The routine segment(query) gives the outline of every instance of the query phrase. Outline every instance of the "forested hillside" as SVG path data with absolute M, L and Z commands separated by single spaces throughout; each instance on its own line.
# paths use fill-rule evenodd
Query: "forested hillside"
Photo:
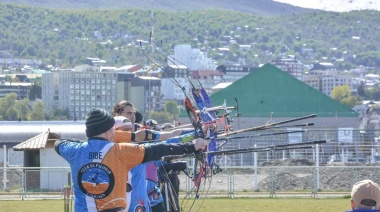
M 296 55 L 302 62 L 327 61 L 342 59 L 337 65 L 342 68 L 349 68 L 357 65 L 374 66 L 380 67 L 380 25 L 378 19 L 380 12 L 370 11 L 361 11 L 345 13 L 321 12 L 268 17 L 237 12 L 216 10 L 181 12 L 155 11 L 154 32 L 153 36 L 157 47 L 162 48 L 164 52 L 169 53 L 176 44 L 188 43 L 197 48 L 204 48 L 204 37 L 208 38 L 208 55 L 221 63 L 228 61 L 237 61 L 239 57 L 247 60 L 248 64 L 258 64 L 265 63 L 281 54 L 289 54 Z M 145 51 L 149 51 L 149 46 L 151 27 L 151 11 L 138 9 L 102 10 L 64 10 L 40 8 L 0 4 L 0 50 L 9 50 L 15 57 L 43 59 L 45 64 L 51 64 L 63 67 L 71 67 L 85 62 L 85 57 L 97 57 L 107 60 L 110 65 L 123 65 L 133 63 L 143 64 L 147 62 L 141 51 L 139 40 L 144 40 L 146 46 Z M 252 45 L 248 51 L 239 51 L 239 45 Z M 221 47 L 228 47 L 230 51 L 223 53 L 217 50 Z M 164 61 L 162 55 L 156 55 L 156 61 Z

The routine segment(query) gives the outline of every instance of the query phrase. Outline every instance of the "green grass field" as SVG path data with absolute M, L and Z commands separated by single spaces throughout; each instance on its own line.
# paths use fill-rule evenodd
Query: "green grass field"
M 200 211 L 205 212 L 215 211 L 222 212 L 233 212 L 242 211 L 246 212 L 250 211 L 261 212 L 259 211 L 268 212 L 306 212 L 336 212 L 348 210 L 350 206 L 350 200 L 347 198 L 312 199 L 307 198 L 293 199 L 284 198 L 278 199 L 250 198 L 228 199 L 224 198 L 222 199 L 206 199 L 204 202 Z M 0 211 L 14 212 L 19 211 L 38 212 L 53 211 L 55 212 L 60 211 L 64 211 L 64 200 L 32 200 L 20 201 L 11 200 L 9 201 L 0 201 Z

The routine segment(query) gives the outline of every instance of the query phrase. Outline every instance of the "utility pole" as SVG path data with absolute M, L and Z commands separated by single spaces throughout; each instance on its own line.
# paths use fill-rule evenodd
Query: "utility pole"
M 152 48 L 151 51 L 152 57 L 154 54 L 155 45 L 154 32 L 154 21 L 155 23 L 154 16 L 154 0 L 151 0 L 151 30 L 150 43 Z
M 150 57 L 153 61 L 154 59 L 154 47 L 155 42 L 154 37 L 154 0 L 151 0 L 151 20 L 151 30 L 150 34 L 149 41 L 151 48 Z M 152 107 L 151 105 L 153 102 L 153 97 L 151 94 L 151 78 L 150 80 L 151 74 L 147 74 L 148 80 L 148 93 L 147 91 L 148 96 L 147 101 L 148 99 L 148 118 L 150 118 L 151 108 Z M 151 64 L 151 68 L 153 65 L 154 64 Z

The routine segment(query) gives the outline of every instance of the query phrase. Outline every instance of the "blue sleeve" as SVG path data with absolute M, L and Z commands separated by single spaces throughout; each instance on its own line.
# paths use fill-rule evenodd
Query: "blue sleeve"
M 182 134 L 179 136 L 168 139 L 164 142 L 168 143 L 182 143 L 190 141 L 194 139 L 194 133 L 192 132 L 186 134 Z
M 57 140 L 54 147 L 57 153 L 70 163 L 70 161 L 74 161 L 75 159 L 75 151 L 71 151 L 72 149 L 77 147 L 81 142 L 82 141 L 76 140 Z

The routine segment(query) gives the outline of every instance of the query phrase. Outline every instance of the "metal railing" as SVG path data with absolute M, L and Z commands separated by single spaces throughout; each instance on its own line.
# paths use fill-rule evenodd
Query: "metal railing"
M 214 175 L 209 179 L 211 183 L 204 186 L 211 186 L 206 188 L 202 191 L 207 191 L 208 196 L 219 196 L 232 198 L 239 197 L 291 197 L 296 196 L 313 197 L 342 196 L 349 195 L 352 185 L 356 182 L 365 179 L 370 179 L 376 182 L 380 182 L 380 166 L 332 166 L 275 166 L 223 167 L 223 171 Z M 5 168 L 0 168 L 0 181 L 3 182 L 3 187 L 0 191 L 0 200 L 15 199 L 64 199 L 64 191 L 67 187 L 70 181 L 67 176 L 70 172 L 70 168 L 66 167 L 44 167 L 36 168 L 14 167 L 9 167 Z M 184 174 L 180 174 L 180 195 L 185 195 L 193 186 L 193 182 Z

